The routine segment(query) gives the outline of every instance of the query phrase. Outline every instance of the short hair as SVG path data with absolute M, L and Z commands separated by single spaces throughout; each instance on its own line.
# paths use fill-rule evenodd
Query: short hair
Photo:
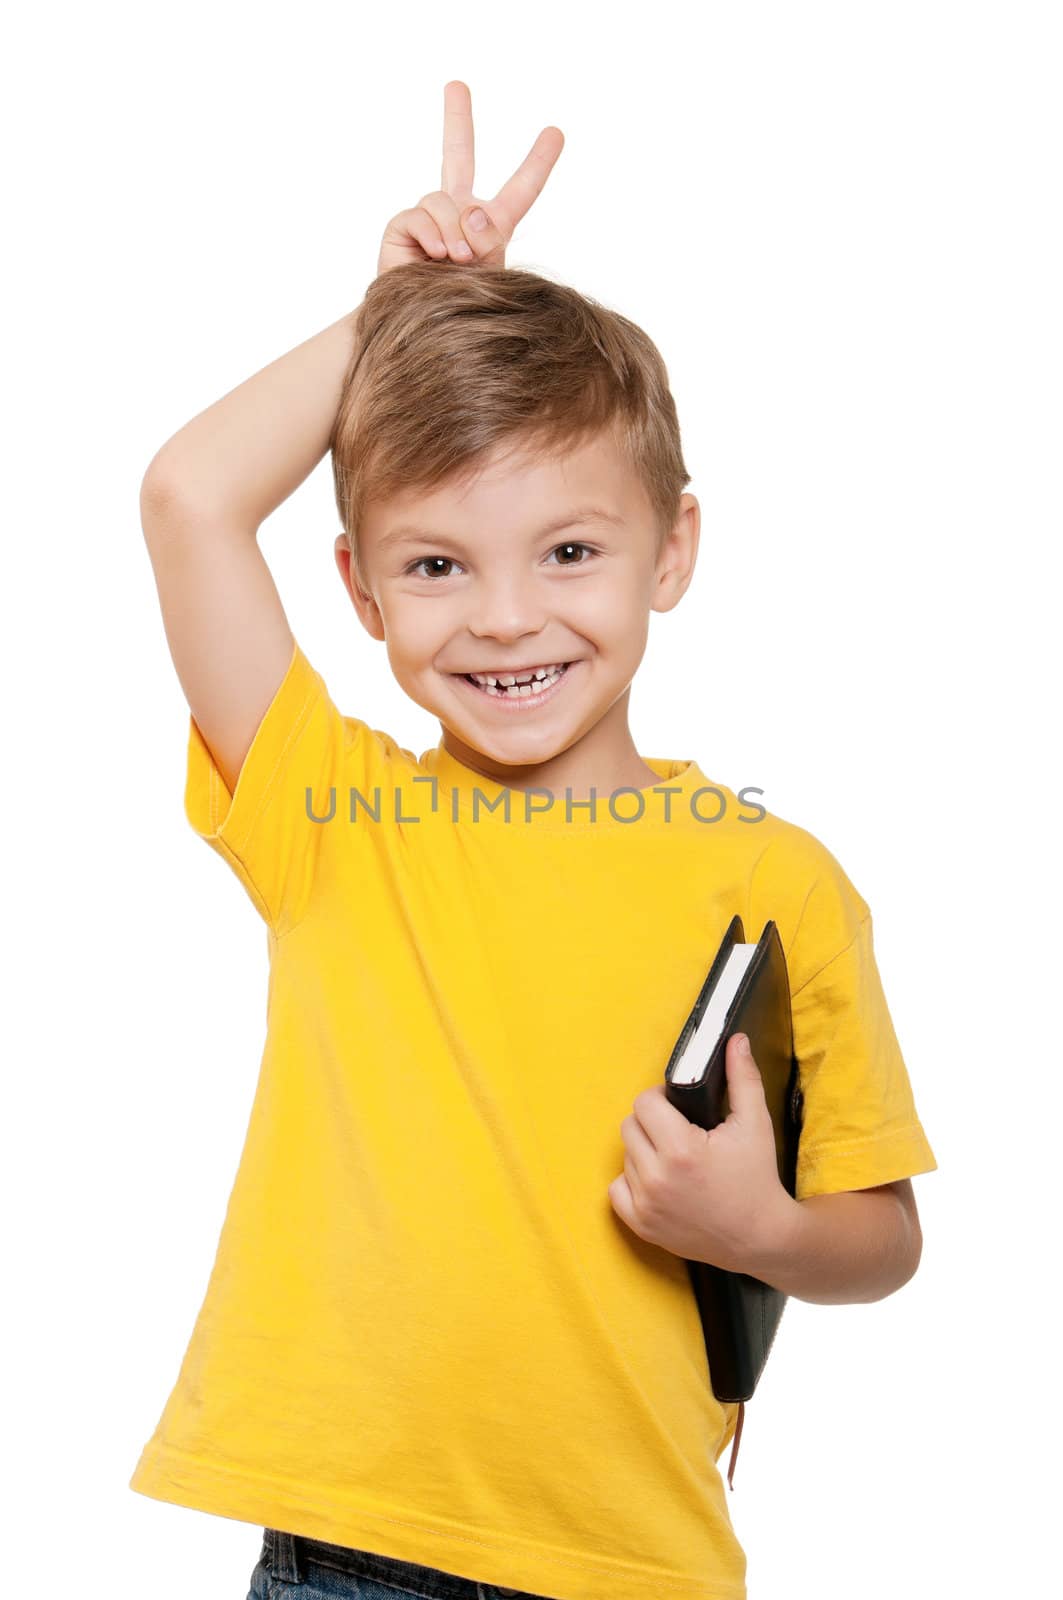
M 683 461 L 677 414 L 664 361 L 650 338 L 635 323 L 568 286 L 527 270 L 424 260 L 389 269 L 370 284 L 354 321 L 354 346 L 330 440 L 336 501 L 357 574 L 358 536 L 368 502 L 404 491 L 465 480 L 505 441 L 534 458 L 569 453 L 607 429 L 644 486 L 653 510 L 659 549 L 679 514 L 679 501 L 690 478 Z

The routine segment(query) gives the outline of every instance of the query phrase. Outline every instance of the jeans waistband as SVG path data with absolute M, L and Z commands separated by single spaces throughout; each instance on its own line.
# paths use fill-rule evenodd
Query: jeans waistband
M 502 1600 L 505 1596 L 519 1600 L 545 1600 L 528 1592 L 469 1579 L 440 1570 L 375 1553 L 334 1544 L 276 1529 L 265 1528 L 262 1560 L 273 1578 L 290 1583 L 303 1583 L 314 1575 L 306 1567 L 315 1565 L 403 1589 L 429 1600 Z

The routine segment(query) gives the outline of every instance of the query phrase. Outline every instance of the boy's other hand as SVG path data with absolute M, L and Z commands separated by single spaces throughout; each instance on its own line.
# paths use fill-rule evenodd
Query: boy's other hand
M 608 1187 L 613 1210 L 638 1237 L 684 1258 L 713 1264 L 725 1270 L 755 1274 L 755 1265 L 765 1248 L 783 1237 L 798 1204 L 779 1180 L 774 1127 L 759 1070 L 753 1056 L 741 1048 L 742 1035 L 734 1034 L 726 1042 L 725 1065 L 730 1112 L 725 1120 L 709 1131 L 691 1122 L 667 1098 L 664 1084 L 659 1081 L 636 1097 L 633 1114 L 623 1121 L 620 1132 L 625 1148 L 624 1173 Z
M 505 267 L 505 250 L 517 226 L 541 192 L 564 144 L 564 135 L 557 126 L 544 127 L 521 165 L 492 200 L 477 200 L 471 191 L 474 179 L 474 135 L 470 91 L 465 83 L 455 79 L 445 86 L 442 188 L 423 197 L 417 206 L 398 213 L 388 224 L 382 239 L 377 274 L 413 261 L 449 259 L 461 264 Z M 477 214 L 485 219 L 477 228 Z

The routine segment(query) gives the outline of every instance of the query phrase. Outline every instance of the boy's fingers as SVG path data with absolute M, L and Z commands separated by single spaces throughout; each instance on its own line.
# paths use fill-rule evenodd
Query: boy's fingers
M 444 122 L 442 188 L 453 196 L 470 195 L 473 189 L 474 173 L 474 132 L 471 105 L 471 95 L 467 85 L 462 80 L 452 80 L 444 86 Z
M 442 239 L 437 225 L 431 216 L 420 206 L 401 212 L 393 219 L 385 236 L 385 243 L 401 244 L 411 240 L 420 246 L 426 255 L 438 257 L 446 254 L 446 247 Z
M 560 129 L 552 125 L 541 131 L 524 161 L 491 202 L 494 213 L 507 228 L 510 236 L 541 192 L 564 146 L 564 135 Z
M 468 262 L 474 259 L 474 253 L 463 236 L 457 207 L 450 196 L 439 190 L 423 197 L 419 203 L 436 224 L 449 254 L 455 260 Z

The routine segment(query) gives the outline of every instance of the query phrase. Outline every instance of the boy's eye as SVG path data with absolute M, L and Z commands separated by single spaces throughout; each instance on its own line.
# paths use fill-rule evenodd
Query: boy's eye
M 567 542 L 555 548 L 554 554 L 558 551 L 577 551 L 582 550 L 592 556 L 596 553 L 591 547 L 581 542 Z M 588 564 L 584 561 L 574 562 L 570 562 L 566 560 L 560 564 L 565 565 L 579 565 Z
M 406 574 L 430 577 L 446 576 L 446 573 L 422 573 L 417 570 L 429 564 L 448 566 L 453 564 L 450 558 L 440 557 L 426 557 L 414 561 L 406 570 Z
M 420 558 L 412 563 L 405 569 L 406 575 L 418 575 L 431 579 L 449 576 L 448 572 L 432 571 L 423 572 L 418 570 L 427 567 L 449 567 L 457 564 L 450 558 L 438 556 Z M 569 541 L 557 547 L 550 553 L 581 551 L 592 557 L 596 552 L 586 543 Z M 565 560 L 559 564 L 565 566 L 575 566 L 587 564 L 584 560 L 573 561 Z

